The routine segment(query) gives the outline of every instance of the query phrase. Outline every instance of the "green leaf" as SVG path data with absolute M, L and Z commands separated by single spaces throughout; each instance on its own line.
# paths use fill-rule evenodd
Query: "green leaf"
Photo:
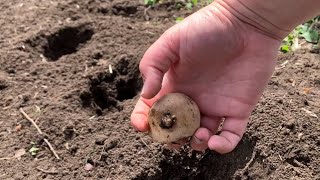
M 197 5 L 198 4 L 198 0 L 193 0 L 191 1 L 193 5 Z
M 37 154 L 40 149 L 34 146 L 33 147 L 29 149 L 29 152 L 32 154 L 30 155 L 34 155 L 33 156 Z
M 306 41 L 312 43 L 317 43 L 319 39 L 319 35 L 317 31 L 315 30 L 309 29 L 309 30 L 305 32 L 301 35 L 304 39 L 305 38 Z
M 282 45 L 280 50 L 285 53 L 290 51 L 290 47 L 287 45 Z
M 156 2 L 156 0 L 144 0 L 144 4 L 147 5 L 154 5 Z
M 177 17 L 176 19 L 176 23 L 182 22 L 181 21 L 185 18 L 182 17 Z
M 192 10 L 193 4 L 191 3 L 187 3 L 186 6 L 186 8 L 190 10 L 191 8 Z
M 179 8 L 183 7 L 181 3 L 177 3 L 176 5 L 176 9 L 181 9 Z
M 301 25 L 298 31 L 300 34 L 304 34 L 303 33 L 308 31 L 308 26 L 306 25 Z

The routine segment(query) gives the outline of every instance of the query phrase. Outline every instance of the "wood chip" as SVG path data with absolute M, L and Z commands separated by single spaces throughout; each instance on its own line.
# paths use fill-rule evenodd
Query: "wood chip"
M 16 132 L 20 131 L 22 129 L 22 125 L 20 124 L 18 124 L 18 125 L 14 127 L 13 131 Z
M 312 88 L 303 88 L 303 93 L 306 94 L 310 93 L 312 90 Z
M 51 174 L 58 174 L 59 172 L 54 169 L 56 168 L 54 168 L 51 170 L 45 170 L 39 167 L 36 167 L 36 169 L 44 173 Z
M 308 114 L 309 116 L 317 118 L 319 117 L 314 113 L 313 112 L 308 110 L 304 108 L 301 108 L 301 110 L 302 110 Z
M 112 67 L 113 66 L 109 65 L 109 71 L 112 75 L 113 72 Z
M 280 65 L 279 66 L 279 67 L 274 68 L 277 70 L 282 69 L 286 67 L 287 63 L 289 63 L 289 61 L 287 60 L 284 62 Z

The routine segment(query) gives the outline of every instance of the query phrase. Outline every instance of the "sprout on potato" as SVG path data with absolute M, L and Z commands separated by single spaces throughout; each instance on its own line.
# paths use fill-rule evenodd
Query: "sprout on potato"
M 181 93 L 170 93 L 165 95 L 156 101 L 151 108 L 148 114 L 148 121 L 150 128 L 149 133 L 153 140 L 161 143 L 172 143 L 185 138 L 192 136 L 195 132 L 200 126 L 200 112 L 198 107 L 194 101 L 189 97 Z

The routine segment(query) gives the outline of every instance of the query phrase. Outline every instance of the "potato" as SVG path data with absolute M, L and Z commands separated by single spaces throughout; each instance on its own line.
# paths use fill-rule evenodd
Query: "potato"
M 181 93 L 170 93 L 165 95 L 156 101 L 152 106 L 148 114 L 148 120 L 150 128 L 149 134 L 154 141 L 162 143 L 173 143 L 184 138 L 191 137 L 200 126 L 200 112 L 198 107 L 196 103 L 189 97 Z

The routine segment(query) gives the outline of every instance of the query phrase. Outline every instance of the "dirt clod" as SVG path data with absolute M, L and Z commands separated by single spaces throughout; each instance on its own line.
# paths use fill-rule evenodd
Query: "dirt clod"
M 108 137 L 104 135 L 98 135 L 95 140 L 95 143 L 98 145 L 104 145 L 104 144 L 105 141 Z

